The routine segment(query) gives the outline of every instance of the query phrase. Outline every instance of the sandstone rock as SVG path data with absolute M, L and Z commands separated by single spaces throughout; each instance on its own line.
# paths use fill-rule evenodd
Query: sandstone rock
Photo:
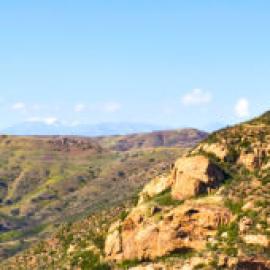
M 118 261 L 122 259 L 121 253 L 122 251 L 122 246 L 120 230 L 120 221 L 115 222 L 117 223 L 112 224 L 108 233 L 108 235 L 106 239 L 105 248 L 105 253 L 108 254 L 114 254 Z
M 239 259 L 234 257 L 229 257 L 228 260 L 227 265 L 229 268 L 230 269 L 234 268 L 238 263 L 239 261 Z
M 239 158 L 238 163 L 244 165 L 247 169 L 252 170 L 253 170 L 253 169 L 258 167 L 258 163 L 259 163 L 258 159 L 255 155 L 254 153 L 242 153 Z
M 200 265 L 208 265 L 210 262 L 208 258 L 197 257 L 193 257 L 189 259 L 190 263 L 191 268 L 192 267 L 191 269 L 194 269 Z
M 70 245 L 67 251 L 67 255 L 68 253 L 69 255 L 75 252 L 76 250 L 76 246 L 74 245 Z
M 240 221 L 239 224 L 239 231 L 242 233 L 246 232 L 253 224 L 253 223 L 252 219 L 247 217 L 243 217 Z
M 225 255 L 220 255 L 218 258 L 218 267 L 223 267 L 227 266 L 228 261 L 228 257 Z
M 246 203 L 242 208 L 243 211 L 251 210 L 255 208 L 255 206 L 254 201 L 250 201 Z
M 258 245 L 261 246 L 266 247 L 266 248 L 270 246 L 270 242 L 266 235 L 246 235 L 242 237 L 245 243 L 250 244 Z
M 192 156 L 178 159 L 175 165 L 172 177 L 173 178 L 172 193 L 173 198 L 181 200 L 189 198 L 200 194 L 205 193 L 210 189 L 218 187 L 224 180 L 225 176 L 222 170 L 216 165 L 212 163 L 209 159 L 204 156 Z
M 193 266 L 189 264 L 185 264 L 185 265 L 181 267 L 181 270 L 192 270 L 195 268 Z
M 143 266 L 139 266 L 130 268 L 129 270 L 165 270 L 165 266 L 160 264 L 148 264 L 150 265 Z
M 257 188 L 261 186 L 262 186 L 262 182 L 261 181 L 257 179 L 253 179 L 251 183 L 251 185 L 253 188 Z
M 151 198 L 161 193 L 167 189 L 171 187 L 172 183 L 172 178 L 168 176 L 162 176 L 156 178 L 151 181 L 146 185 L 145 186 L 140 194 L 139 199 L 139 204 L 141 204 Z
M 225 160 L 225 159 L 228 154 L 228 148 L 225 146 L 221 144 L 217 143 L 207 144 L 207 143 L 200 146 L 201 150 L 205 151 L 205 152 L 214 154 L 217 157 L 221 160 Z
M 181 205 L 164 214 L 162 221 L 157 221 L 151 216 L 144 220 L 138 219 L 138 212 L 142 211 L 142 207 L 139 211 L 134 210 L 130 214 L 120 225 L 118 229 L 114 226 L 110 230 L 105 245 L 105 251 L 107 259 L 111 261 L 132 260 L 136 259 L 143 260 L 154 259 L 158 257 L 164 256 L 172 252 L 183 252 L 190 249 L 202 250 L 205 246 L 208 238 L 215 235 L 217 229 L 220 225 L 229 223 L 232 217 L 228 209 L 213 205 Z

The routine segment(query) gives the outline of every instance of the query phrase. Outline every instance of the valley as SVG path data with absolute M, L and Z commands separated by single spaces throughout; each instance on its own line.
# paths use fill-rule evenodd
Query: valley
M 12 255 L 28 247 L 34 242 L 51 234 L 60 224 L 80 219 L 90 214 L 107 208 L 113 205 L 118 205 L 135 196 L 143 185 L 163 171 L 167 171 L 177 156 L 182 155 L 191 146 L 196 144 L 200 140 L 206 137 L 206 133 L 194 130 L 158 132 L 136 135 L 91 138 L 83 137 L 40 136 L 28 137 L 1 136 L 0 141 L 0 241 L 0 256 L 4 258 Z

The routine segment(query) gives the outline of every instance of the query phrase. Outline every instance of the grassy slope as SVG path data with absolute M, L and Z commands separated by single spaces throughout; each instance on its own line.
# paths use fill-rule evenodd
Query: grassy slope
M 214 198 L 222 196 L 225 201 L 218 201 L 232 211 L 235 216 L 234 220 L 230 225 L 220 227 L 218 233 L 213 238 L 205 250 L 198 253 L 194 252 L 187 254 L 172 254 L 162 258 L 162 262 L 167 262 L 171 265 L 192 256 L 210 257 L 210 266 L 200 265 L 197 269 L 225 269 L 218 265 L 218 261 L 224 255 L 231 259 L 236 258 L 262 258 L 269 259 L 270 250 L 261 246 L 244 243 L 239 232 L 239 223 L 244 216 L 252 219 L 252 224 L 245 233 L 255 235 L 265 235 L 270 239 L 269 225 L 270 207 L 270 167 L 266 166 L 269 162 L 270 148 L 270 112 L 261 117 L 246 123 L 214 133 L 195 150 L 209 157 L 227 172 L 229 179 L 216 193 L 193 199 L 205 202 Z M 101 255 L 106 231 L 110 223 L 117 217 L 125 218 L 125 207 L 115 207 L 108 211 L 100 212 L 81 221 L 61 228 L 55 236 L 49 240 L 40 243 L 33 248 L 3 264 L 1 269 L 18 269 L 16 265 L 21 265 L 23 269 L 29 269 L 29 262 L 32 269 L 70 269 L 78 267 L 78 269 L 109 269 L 99 259 L 97 264 L 93 263 L 98 256 L 95 252 Z M 255 154 L 262 149 L 265 154 L 261 157 L 259 166 L 249 170 L 238 162 L 240 155 Z M 226 160 L 221 160 L 212 153 L 207 153 L 200 149 L 203 144 L 220 144 L 229 150 Z M 154 198 L 156 203 L 167 206 L 175 203 L 167 193 L 163 193 Z M 122 266 L 127 269 L 128 265 L 135 265 L 141 262 L 134 261 Z M 242 207 L 250 202 L 252 206 L 249 210 Z M 94 244 L 100 251 L 88 250 Z M 144 154 L 150 158 L 148 150 Z M 34 257 L 34 262 L 29 259 Z M 162 157 L 166 159 L 166 154 Z
M 107 146 L 115 144 L 115 137 L 99 139 L 47 137 L 13 137 L 1 136 L 0 141 L 0 243 L 0 257 L 9 256 L 28 246 L 31 242 L 54 231 L 60 223 L 81 218 L 95 211 L 105 208 L 109 205 L 116 205 L 133 196 L 135 192 L 153 177 L 168 169 L 175 159 L 185 151 L 182 147 L 171 147 L 141 148 L 127 151 L 117 151 Z M 189 144 L 199 139 L 194 136 L 185 141 Z

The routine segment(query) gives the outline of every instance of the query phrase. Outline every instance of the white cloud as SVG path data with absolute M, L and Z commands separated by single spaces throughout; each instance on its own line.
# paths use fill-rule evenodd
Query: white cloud
M 250 112 L 249 114 L 249 102 L 246 98 L 242 98 L 238 100 L 236 104 L 234 109 L 235 111 L 236 116 L 240 118 L 244 118 L 249 116 Z
M 55 125 L 58 121 L 59 120 L 55 117 L 43 117 L 45 118 L 37 117 L 32 117 L 28 119 L 27 118 L 27 122 L 35 122 L 39 123 L 37 122 L 43 123 L 47 125 Z
M 119 111 L 121 107 L 121 105 L 119 103 L 115 102 L 108 102 L 102 105 L 102 110 L 109 113 L 113 113 Z
M 87 107 L 83 104 L 76 104 L 74 108 L 74 111 L 77 112 L 81 112 L 85 110 L 86 108 Z
M 13 104 L 12 107 L 13 110 L 24 110 L 26 108 L 26 104 L 22 102 L 17 102 Z
M 205 91 L 201 89 L 194 89 L 182 97 L 182 103 L 187 106 L 194 105 L 199 105 L 206 104 L 212 101 L 212 97 L 210 93 L 210 92 Z
M 43 119 L 44 123 L 46 123 L 48 125 L 53 125 L 57 123 L 58 121 L 58 119 L 54 117 L 48 117 Z

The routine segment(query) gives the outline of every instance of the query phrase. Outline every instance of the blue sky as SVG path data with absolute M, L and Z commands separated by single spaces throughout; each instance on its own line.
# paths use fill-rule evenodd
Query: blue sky
M 266 0 L 223 0 L 219 1 L 201 0 L 184 1 L 178 0 L 106 0 L 75 0 L 60 0 L 32 1 L 7 0 L 0 3 L 0 112 L 1 116 L 0 129 L 25 121 L 42 121 L 53 125 L 57 120 L 73 126 L 80 123 L 117 122 L 143 122 L 176 127 L 191 126 L 205 129 L 220 124 L 224 125 L 241 121 L 270 109 L 270 16 L 270 1 Z

